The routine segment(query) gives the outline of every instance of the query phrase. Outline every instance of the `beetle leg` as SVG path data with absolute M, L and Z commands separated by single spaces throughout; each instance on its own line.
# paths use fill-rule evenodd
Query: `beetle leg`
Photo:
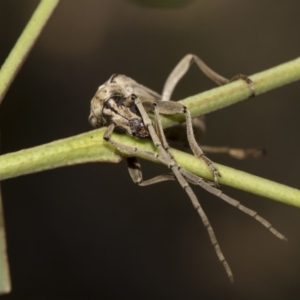
M 223 85 L 233 81 L 241 79 L 245 81 L 249 87 L 251 92 L 252 93 L 248 96 L 252 98 L 255 94 L 254 85 L 250 78 L 245 75 L 240 74 L 235 76 L 230 80 L 222 76 L 214 71 L 209 67 L 197 56 L 193 54 L 188 54 L 181 59 L 181 60 L 175 67 L 170 74 L 165 83 L 162 94 L 162 101 L 169 101 L 174 90 L 176 86 L 182 77 L 186 74 L 190 67 L 193 62 L 197 63 L 196 64 L 204 74 L 218 85 Z

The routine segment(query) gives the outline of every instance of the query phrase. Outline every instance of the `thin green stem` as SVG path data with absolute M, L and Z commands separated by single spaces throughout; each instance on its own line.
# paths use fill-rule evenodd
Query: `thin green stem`
M 224 86 L 218 87 L 193 96 L 189 97 L 179 102 L 188 107 L 193 117 L 209 113 L 244 100 L 249 98 L 252 92 L 244 80 L 238 80 Z M 291 83 L 300 79 L 300 57 L 291 61 L 256 74 L 249 77 L 253 82 L 256 96 L 287 84 Z M 174 116 L 161 116 L 162 121 L 165 128 L 184 121 L 184 115 L 178 115 Z M 248 100 L 254 99 L 252 97 Z
M 12 50 L 4 63 L 1 68 L 0 73 L 0 105 L 8 89 L 25 60 L 39 35 L 46 24 L 52 13 L 60 0 L 41 0 L 30 20 L 27 24 Z
M 11 290 L 11 285 L 9 267 L 7 255 L 7 251 L 5 231 L 5 226 L 2 199 L 2 194 L 0 191 L 0 295 L 3 294 L 9 293 Z

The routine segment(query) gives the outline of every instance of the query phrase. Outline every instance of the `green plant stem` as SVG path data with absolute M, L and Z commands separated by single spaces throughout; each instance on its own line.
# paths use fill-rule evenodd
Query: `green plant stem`
M 252 92 L 244 80 L 238 80 L 224 86 L 218 87 L 190 97 L 189 97 L 179 102 L 188 107 L 193 117 L 209 113 L 244 100 L 249 98 Z M 293 60 L 256 74 L 248 77 L 253 81 L 256 96 L 287 84 L 291 83 L 300 79 L 300 58 L 298 58 Z M 176 115 L 174 116 L 161 116 L 164 128 L 169 127 L 179 122 L 184 122 L 184 115 Z M 254 99 L 252 97 L 248 100 Z
M 4 179 L 49 169 L 81 163 L 92 162 L 119 162 L 122 156 L 126 156 L 126 153 L 120 153 L 103 140 L 104 128 L 76 136 L 40 146 L 0 156 L 0 179 Z M 288 204 L 300 207 L 300 191 L 277 183 L 219 165 L 217 165 L 222 175 L 219 182 Z M 247 98 L 250 93 L 249 87 L 242 80 L 238 81 L 189 98 L 183 101 L 189 108 L 194 116 L 198 115 L 201 110 L 197 105 L 203 105 L 206 113 Z M 294 81 L 300 78 L 300 58 L 290 62 L 252 76 L 251 77 L 255 85 L 258 94 Z M 180 151 L 172 150 L 175 158 L 181 166 L 190 171 L 205 178 L 211 179 L 211 176 L 202 161 Z M 137 148 L 146 151 L 154 151 L 153 144 L 149 141 L 138 140 L 126 135 L 113 134 L 113 138 L 120 142 Z M 178 122 L 177 118 L 170 122 Z M 141 158 L 149 159 L 140 155 Z
M 4 215 L 3 210 L 2 194 L 0 191 L 0 295 L 3 294 L 9 293 L 11 290 L 11 285 L 9 267 L 7 255 L 7 249 L 5 231 Z
M 130 154 L 125 152 L 121 153 L 103 140 L 103 134 L 107 128 L 102 128 L 73 137 L 56 141 L 51 143 L 28 149 L 0 156 L 0 179 L 5 179 L 40 171 L 64 166 L 90 162 L 107 162 L 116 163 L 120 161 L 122 157 Z M 221 174 L 220 181 L 222 184 L 227 185 L 281 202 L 283 203 L 300 207 L 300 191 L 296 189 L 240 171 L 224 166 L 216 164 Z M 211 179 L 211 175 L 207 167 L 202 160 L 198 159 L 191 155 L 177 150 L 172 149 L 171 151 L 176 161 L 184 168 L 204 178 Z M 129 135 L 113 134 L 113 139 L 123 144 L 138 148 L 140 150 L 152 152 L 155 150 L 151 141 L 133 139 Z M 136 155 L 141 158 L 150 159 L 145 156 L 141 155 Z M 155 158 L 153 162 L 158 162 Z
M 39 35 L 46 24 L 52 13 L 60 0 L 42 0 L 36 9 L 30 20 L 24 29 L 21 35 L 14 46 L 6 60 L 2 66 L 0 72 L 0 105 L 8 89 L 25 60 Z
M 35 42 L 59 1 L 60 0 L 42 0 L 36 9 L 24 30 L 23 31 L 0 70 L 0 105 L 4 97 L 15 77 L 28 55 Z M 11 292 L 11 283 L 9 271 L 9 266 L 6 249 L 5 228 L 3 209 L 2 203 L 1 188 L 0 189 L 0 294 L 5 294 Z

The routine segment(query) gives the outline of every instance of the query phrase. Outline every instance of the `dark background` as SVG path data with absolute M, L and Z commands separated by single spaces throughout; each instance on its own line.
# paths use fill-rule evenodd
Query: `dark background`
M 124 163 L 115 164 L 85 164 L 48 171 L 7 180 L 2 183 L 13 292 L 2 299 L 235 299 L 297 299 L 300 293 L 300 210 L 295 208 L 250 194 L 224 187 L 226 193 L 258 212 L 289 238 L 289 243 L 281 242 L 251 218 L 200 189 L 194 188 L 213 226 L 225 255 L 234 273 L 235 284 L 230 283 L 210 244 L 206 231 L 186 195 L 176 182 L 168 182 L 142 188 L 132 184 Z M 123 73 L 159 92 L 172 68 L 187 53 L 196 53 L 214 69 L 226 77 L 231 77 L 238 73 L 253 74 L 293 59 L 299 56 L 300 34 L 299 1 L 258 0 L 246 1 L 232 0 L 196 1 L 174 8 L 145 7 L 130 1 L 120 0 L 83 1 L 65 0 L 60 3 L 3 101 L 0 112 L 2 153 L 11 152 L 79 134 L 92 129 L 87 121 L 90 101 L 97 88 L 114 73 Z M 204 141 L 208 145 L 228 145 L 238 147 L 266 147 L 268 156 L 259 160 L 237 161 L 229 157 L 211 156 L 217 162 L 298 188 L 300 159 L 299 127 L 300 123 L 299 83 L 295 83 L 208 115 L 207 120 L 208 131 Z M 38 3 L 33 0 L 22 1 L 0 0 L 0 61 L 4 61 Z M 215 86 L 194 66 L 173 95 L 178 100 Z M 144 161 L 145 178 L 166 171 L 163 167 Z

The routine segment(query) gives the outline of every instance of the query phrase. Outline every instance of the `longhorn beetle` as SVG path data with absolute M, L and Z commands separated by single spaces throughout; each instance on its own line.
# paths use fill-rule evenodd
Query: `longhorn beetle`
M 131 155 L 126 159 L 130 176 L 134 182 L 141 186 L 145 186 L 167 180 L 177 180 L 188 195 L 208 232 L 209 237 L 219 259 L 223 265 L 230 280 L 233 281 L 233 274 L 222 252 L 211 225 L 189 183 L 200 186 L 228 203 L 254 218 L 280 239 L 287 240 L 284 236 L 271 226 L 272 225 L 254 211 L 244 206 L 237 201 L 224 194 L 219 187 L 218 178 L 220 174 L 210 159 L 206 157 L 196 141 L 193 131 L 192 117 L 188 109 L 178 102 L 170 101 L 173 90 L 179 81 L 188 70 L 194 61 L 204 74 L 219 85 L 227 84 L 231 81 L 223 77 L 212 70 L 196 55 L 188 54 L 175 67 L 167 79 L 161 95 L 142 85 L 125 75 L 113 74 L 106 83 L 100 86 L 92 100 L 89 120 L 92 126 L 97 127 L 108 126 L 104 134 L 104 139 L 118 149 L 128 151 Z M 186 134 L 189 145 L 194 155 L 203 160 L 213 175 L 214 181 L 209 182 L 182 168 L 176 163 L 169 150 L 169 146 L 160 121 L 160 114 L 171 115 L 180 113 L 185 114 L 186 122 Z M 139 152 L 147 157 L 158 159 L 170 169 L 173 173 L 161 175 L 143 182 L 141 167 L 135 156 Z M 128 134 L 138 139 L 151 139 L 158 150 L 158 154 L 147 152 L 118 143 L 111 138 L 113 131 Z M 244 75 L 239 75 L 233 78 L 245 80 L 251 90 L 251 95 L 254 96 L 254 87 L 252 81 Z M 258 156 L 256 149 L 244 150 L 238 149 L 241 156 Z M 227 152 L 236 157 L 234 149 L 227 148 L 222 152 Z M 153 111 L 155 119 L 154 125 L 147 113 Z

